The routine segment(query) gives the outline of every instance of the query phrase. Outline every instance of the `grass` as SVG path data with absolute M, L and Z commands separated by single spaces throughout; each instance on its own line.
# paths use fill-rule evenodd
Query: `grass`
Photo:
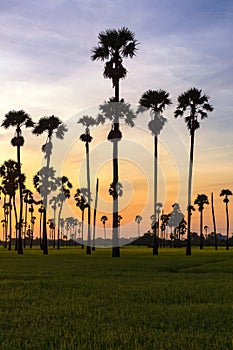
M 233 251 L 226 252 L 224 248 L 215 252 L 212 248 L 201 250 L 194 248 L 192 257 L 186 257 L 184 249 L 161 249 L 159 256 L 152 256 L 151 249 L 145 248 L 122 248 L 120 259 L 112 259 L 110 249 L 100 249 L 89 257 L 79 248 L 64 248 L 59 251 L 51 250 L 48 256 L 43 256 L 39 249 L 26 249 L 23 257 L 0 247 L 0 349 L 30 349 L 105 350 L 115 349 L 128 350 L 145 350 L 162 349 L 183 350 L 232 349 L 233 302 Z

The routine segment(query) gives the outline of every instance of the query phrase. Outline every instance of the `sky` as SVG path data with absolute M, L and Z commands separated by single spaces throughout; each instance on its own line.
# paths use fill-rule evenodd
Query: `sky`
M 183 119 L 175 120 L 173 115 L 179 94 L 194 86 L 204 91 L 209 97 L 214 109 L 202 123 L 196 134 L 194 160 L 193 201 L 197 194 L 205 193 L 209 196 L 214 191 L 217 220 L 217 231 L 225 234 L 225 206 L 218 194 L 224 187 L 233 190 L 232 166 L 233 146 L 232 136 L 233 126 L 233 46 L 232 42 L 233 20 L 233 2 L 210 0 L 203 1 L 167 0 L 162 2 L 157 0 L 131 1 L 58 0 L 24 1 L 10 0 L 0 3 L 0 120 L 8 111 L 24 109 L 37 122 L 41 116 L 55 115 L 60 117 L 69 129 L 63 141 L 54 141 L 53 165 L 61 174 L 68 175 L 76 188 L 85 186 L 85 149 L 79 138 L 83 130 L 81 125 L 76 123 L 80 117 L 87 114 L 97 116 L 99 104 L 114 94 L 110 80 L 103 78 L 103 62 L 92 62 L 90 58 L 92 48 L 98 44 L 98 33 L 109 28 L 128 27 L 134 34 L 139 43 L 136 57 L 124 61 L 129 75 L 121 82 L 120 94 L 135 110 L 143 92 L 149 89 L 164 89 L 169 92 L 173 103 L 164 113 L 168 121 L 159 138 L 159 187 L 158 200 L 164 204 L 164 212 L 170 212 L 172 203 L 179 202 L 182 210 L 186 213 L 189 135 Z M 134 236 L 136 231 L 135 214 L 143 217 L 141 224 L 142 233 L 150 229 L 150 216 L 153 212 L 153 139 L 147 127 L 149 114 L 138 116 L 134 129 L 122 125 L 123 139 L 119 145 L 120 180 L 125 191 L 119 201 L 122 217 L 121 236 Z M 110 236 L 112 202 L 107 192 L 111 177 L 111 145 L 106 139 L 110 124 L 92 129 L 93 138 L 90 154 L 92 175 L 91 184 L 94 198 L 96 177 L 100 177 L 100 189 L 98 218 L 99 226 L 97 235 L 103 234 L 99 217 L 105 214 L 109 216 L 108 227 Z M 37 138 L 25 131 L 25 146 L 22 151 L 23 170 L 27 175 L 28 187 L 32 186 L 32 177 L 43 162 L 41 146 L 46 140 L 45 134 Z M 16 157 L 15 150 L 9 143 L 15 131 L 0 128 L 1 151 L 0 158 L 1 164 L 7 159 Z M 64 214 L 81 217 L 79 212 L 70 200 Z M 212 230 L 210 205 L 206 207 L 204 222 Z M 193 216 L 192 230 L 199 230 L 199 214 L 197 209 Z M 233 197 L 229 205 L 231 224 L 233 216 Z

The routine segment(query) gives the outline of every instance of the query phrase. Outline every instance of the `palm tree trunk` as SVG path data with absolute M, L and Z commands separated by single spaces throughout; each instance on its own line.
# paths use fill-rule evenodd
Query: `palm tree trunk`
M 190 155 L 189 171 L 188 186 L 188 210 L 187 235 L 187 239 L 186 254 L 187 256 L 191 255 L 191 214 L 192 216 L 191 209 L 191 204 L 192 186 L 192 177 L 193 163 L 194 145 L 194 130 L 191 131 L 191 136 Z
M 211 199 L 212 215 L 213 220 L 214 234 L 215 246 L 215 250 L 217 250 L 218 249 L 217 242 L 216 226 L 215 216 L 214 207 L 213 192 L 211 194 Z
M 47 194 L 45 194 L 44 199 L 44 210 L 43 217 L 42 232 L 42 245 L 43 253 L 44 255 L 48 255 L 48 250 L 47 233 L 47 201 Z
M 200 213 L 200 249 L 203 249 L 203 210 L 201 210 Z
M 15 240 L 15 250 L 18 250 L 18 222 L 17 211 L 16 207 L 15 196 L 13 196 L 13 203 L 15 218 L 16 235 Z
M 226 201 L 226 213 L 227 227 L 227 237 L 226 246 L 226 250 L 229 250 L 229 217 L 228 208 L 228 204 Z
M 60 221 L 62 209 L 63 204 L 61 202 L 61 205 L 59 209 L 58 216 L 58 220 L 57 227 L 58 225 L 57 238 L 57 249 L 60 249 Z
M 158 140 L 157 136 L 154 136 L 154 217 L 153 236 L 154 236 L 153 243 L 153 255 L 158 255 L 158 248 L 157 229 L 157 165 L 158 147 Z
M 9 201 L 9 240 L 8 251 L 11 251 L 12 237 L 12 208 L 11 201 L 12 203 L 12 199 L 10 196 Z
M 82 226 L 81 231 L 82 229 L 81 237 L 82 249 L 84 249 L 83 239 L 84 237 L 84 210 L 82 210 Z
M 21 171 L 20 152 L 20 147 L 21 146 L 17 145 L 17 162 L 18 168 L 19 186 L 20 204 L 19 213 L 18 232 L 18 254 L 23 254 L 22 235 L 22 226 L 23 208 L 23 195 L 22 190 L 23 192 L 21 177 Z M 20 135 L 20 130 L 21 129 L 17 128 L 17 135 L 18 139 Z
M 26 236 L 27 222 L 27 201 L 25 204 L 25 216 L 24 231 L 24 248 L 26 248 Z
M 43 230 L 42 237 L 43 235 L 42 241 L 42 245 L 43 253 L 44 255 L 48 255 L 48 247 L 47 230 L 47 207 L 48 197 L 46 192 L 44 195 L 43 202 L 44 206 L 43 221 Z M 48 176 L 48 172 L 50 164 L 50 154 L 48 154 L 47 157 L 47 162 L 46 166 L 47 170 L 47 176 Z M 49 141 L 50 142 L 51 142 L 50 138 Z M 48 177 L 47 179 L 48 182 Z
M 91 206 L 90 189 L 90 174 L 89 157 L 89 144 L 90 143 L 86 142 L 86 156 L 87 176 L 87 180 L 88 198 L 88 230 L 87 241 L 86 254 L 90 255 L 91 253 Z
M 120 257 L 119 237 L 118 218 L 118 200 L 117 185 L 119 181 L 118 168 L 118 142 L 119 140 L 114 138 L 113 141 L 113 188 L 117 190 L 115 192 L 114 190 L 113 201 L 113 222 L 112 253 L 112 257 Z M 114 123 L 114 134 L 116 135 L 119 130 L 119 118 L 118 114 L 119 92 L 119 79 L 118 79 L 115 85 L 115 95 L 116 113 Z M 116 69 L 118 65 L 118 59 L 116 59 Z
M 98 197 L 99 181 L 98 177 L 97 179 L 96 186 L 95 202 L 94 211 L 94 215 L 93 230 L 93 238 L 92 251 L 95 251 L 95 236 L 96 220 L 96 215 L 97 209 Z

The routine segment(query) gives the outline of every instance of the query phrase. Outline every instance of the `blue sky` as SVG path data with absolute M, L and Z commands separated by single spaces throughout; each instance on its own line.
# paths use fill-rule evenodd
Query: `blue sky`
M 174 122 L 173 113 L 178 95 L 193 86 L 203 89 L 210 97 L 215 110 L 202 124 L 196 144 L 196 165 L 205 172 L 201 176 L 206 176 L 206 189 L 216 184 L 216 192 L 224 186 L 233 189 L 232 170 L 233 143 L 232 139 L 233 123 L 233 47 L 232 43 L 233 21 L 233 1 L 202 0 L 188 1 L 184 0 L 142 1 L 104 0 L 100 1 L 60 0 L 24 1 L 11 0 L 0 3 L 0 112 L 2 117 L 10 110 L 24 108 L 36 121 L 40 116 L 56 114 L 66 122 L 74 115 L 98 105 L 113 94 L 110 81 L 102 77 L 103 63 L 90 61 L 91 48 L 97 44 L 97 36 L 99 32 L 108 28 L 117 28 L 126 26 L 133 31 L 140 44 L 137 56 L 132 60 L 126 60 L 125 65 L 128 71 L 128 76 L 121 84 L 121 95 L 135 106 L 144 90 L 163 88 L 170 92 L 174 104 L 167 112 L 167 116 L 189 147 L 189 136 L 182 120 Z M 0 130 L 2 149 L 2 160 L 5 153 L 14 154 L 7 141 L 12 132 Z M 29 155 L 38 145 L 38 141 L 33 141 L 25 152 Z M 166 144 L 166 133 L 162 138 Z M 196 179 L 200 176 L 197 172 Z

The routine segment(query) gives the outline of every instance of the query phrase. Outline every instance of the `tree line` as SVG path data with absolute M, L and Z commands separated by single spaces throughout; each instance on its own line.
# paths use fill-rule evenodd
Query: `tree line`
M 85 115 L 78 122 L 84 126 L 85 130 L 80 139 L 85 144 L 86 154 L 86 164 L 87 184 L 86 188 L 77 188 L 74 198 L 82 213 L 82 235 L 85 208 L 88 213 L 88 228 L 86 254 L 91 254 L 91 207 L 89 147 L 92 140 L 90 128 L 103 123 L 107 120 L 111 120 L 111 129 L 106 138 L 112 143 L 113 152 L 112 163 L 112 182 L 109 188 L 109 193 L 112 197 L 113 206 L 112 215 L 112 257 L 120 257 L 119 234 L 119 211 L 118 200 L 122 193 L 122 186 L 119 180 L 118 147 L 122 136 L 120 129 L 120 120 L 124 120 L 127 125 L 134 127 L 136 116 L 149 110 L 151 119 L 148 123 L 148 127 L 154 139 L 154 157 L 153 222 L 152 226 L 154 239 L 153 246 L 153 255 L 158 255 L 158 213 L 157 209 L 158 175 L 157 167 L 159 154 L 158 145 L 158 138 L 167 121 L 162 114 L 172 103 L 169 93 L 162 89 L 153 90 L 149 89 L 142 94 L 136 112 L 134 112 L 129 103 L 120 98 L 120 81 L 127 77 L 127 71 L 123 63 L 124 59 L 128 58 L 132 59 L 137 53 L 139 44 L 135 37 L 135 34 L 126 27 L 118 29 L 108 29 L 98 34 L 98 45 L 91 50 L 91 57 L 93 61 L 100 60 L 104 62 L 103 77 L 111 80 L 115 95 L 99 106 L 100 112 L 96 118 Z M 1 126 L 7 129 L 11 127 L 15 128 L 15 134 L 11 141 L 12 146 L 16 147 L 17 161 L 7 160 L 1 167 L 1 174 L 2 182 L 1 191 L 4 196 L 4 220 L 6 220 L 6 207 L 9 212 L 9 225 L 11 234 L 12 217 L 11 213 L 12 205 L 15 213 L 17 250 L 19 254 L 23 254 L 22 229 L 26 230 L 27 218 L 23 218 L 23 206 L 25 202 L 25 217 L 27 214 L 27 205 L 40 205 L 40 222 L 42 230 L 42 239 L 41 244 L 44 255 L 48 254 L 47 229 L 47 211 L 49 195 L 55 191 L 59 193 L 50 200 L 54 213 L 54 221 L 57 213 L 57 243 L 59 248 L 61 225 L 61 213 L 65 200 L 70 197 L 70 191 L 72 184 L 66 176 L 56 177 L 56 173 L 51 164 L 54 136 L 62 140 L 68 130 L 62 121 L 57 116 L 42 117 L 36 124 L 24 110 L 19 111 L 10 111 L 5 116 Z M 197 88 L 193 87 L 178 96 L 177 103 L 174 113 L 174 118 L 183 117 L 190 135 L 189 174 L 188 179 L 187 216 L 187 238 L 186 255 L 191 255 L 191 219 L 193 207 L 192 202 L 192 181 L 195 133 L 200 127 L 200 121 L 208 117 L 208 113 L 212 112 L 213 108 L 209 101 L 210 97 Z M 37 136 L 46 133 L 46 140 L 42 147 L 42 151 L 46 162 L 45 166 L 37 172 L 33 179 L 34 187 L 41 197 L 41 201 L 35 201 L 31 192 L 25 186 L 26 175 L 22 172 L 21 157 L 21 149 L 24 145 L 23 128 L 32 128 L 32 133 Z M 207 202 L 207 198 L 202 193 L 196 200 L 195 204 L 199 205 L 201 238 L 202 236 L 202 215 L 204 206 Z M 227 238 L 229 235 L 229 218 L 228 207 L 229 197 L 233 193 L 228 189 L 221 191 L 226 207 L 227 229 Z M 16 208 L 16 190 L 19 194 L 19 209 Z M 107 221 L 103 219 L 103 224 Z

